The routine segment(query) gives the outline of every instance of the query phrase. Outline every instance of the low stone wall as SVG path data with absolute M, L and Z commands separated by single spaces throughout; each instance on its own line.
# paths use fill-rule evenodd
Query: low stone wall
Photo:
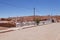
M 10 23 L 0 23 L 0 26 L 5 27 L 16 27 L 16 24 Z
M 17 22 L 16 27 L 28 26 L 33 25 L 38 25 L 34 22 L 25 22 L 21 23 L 18 23 Z M 49 21 L 40 21 L 39 24 L 40 25 L 49 24 L 53 22 Z

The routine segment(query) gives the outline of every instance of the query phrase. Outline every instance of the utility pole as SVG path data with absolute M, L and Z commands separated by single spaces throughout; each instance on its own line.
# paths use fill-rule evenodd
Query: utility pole
M 35 8 L 33 8 L 34 19 L 33 20 L 35 21 Z M 35 27 L 35 22 L 34 24 Z
M 52 19 L 52 8 L 49 10 L 51 10 L 50 15 L 50 19 Z
M 53 18 L 52 12 L 53 14 L 53 9 L 51 7 L 51 14 L 50 12 L 51 18 L 50 16 L 51 19 L 51 23 Z
M 35 20 L 35 8 L 33 8 L 34 12 L 33 11 L 34 17 L 34 22 Z

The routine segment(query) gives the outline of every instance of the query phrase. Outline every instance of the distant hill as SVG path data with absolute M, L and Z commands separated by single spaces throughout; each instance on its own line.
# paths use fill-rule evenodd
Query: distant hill
M 54 18 L 58 21 L 60 21 L 60 16 L 34 16 L 36 17 L 32 16 L 25 16 L 21 17 L 10 17 L 6 19 L 10 20 L 9 19 L 15 22 L 16 20 L 21 22 L 22 21 L 33 21 L 35 17 L 35 19 L 40 19 L 41 21 L 46 20 L 52 18 Z
M 36 17 L 32 16 L 24 16 L 22 17 L 14 17 L 4 18 L 0 18 L 0 21 L 11 21 L 16 22 L 17 19 L 18 22 L 25 21 L 33 21 L 35 19 L 40 19 L 41 21 L 46 20 L 52 18 L 54 18 L 58 21 L 60 21 L 60 16 L 34 16 Z

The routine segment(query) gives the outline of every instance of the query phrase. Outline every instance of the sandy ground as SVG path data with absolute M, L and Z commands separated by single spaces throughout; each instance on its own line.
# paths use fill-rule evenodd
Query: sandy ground
M 60 40 L 60 23 L 55 23 L 51 24 L 40 26 L 29 28 L 18 30 L 5 33 L 0 34 L 0 40 Z

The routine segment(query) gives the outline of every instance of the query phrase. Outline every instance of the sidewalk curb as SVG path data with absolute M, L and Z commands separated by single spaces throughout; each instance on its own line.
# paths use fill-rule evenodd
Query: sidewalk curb
M 10 29 L 0 30 L 0 33 L 3 33 L 11 31 L 19 30 L 19 28 L 8 28 Z

